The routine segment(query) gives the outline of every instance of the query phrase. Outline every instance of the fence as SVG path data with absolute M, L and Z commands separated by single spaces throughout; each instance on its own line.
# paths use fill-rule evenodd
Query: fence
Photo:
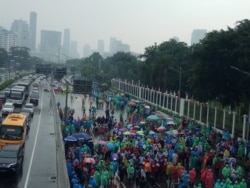
M 201 103 L 198 101 L 186 98 L 181 98 L 174 94 L 165 92 L 158 91 L 153 88 L 152 89 L 145 87 L 133 82 L 124 81 L 117 79 L 112 79 L 111 82 L 112 87 L 129 94 L 152 105 L 156 106 L 164 111 L 168 113 L 186 117 L 192 119 L 201 124 L 206 125 L 210 124 L 215 128 L 221 130 L 223 129 L 231 131 L 231 135 L 234 137 L 239 137 L 244 140 L 248 140 L 249 136 L 249 126 L 247 126 L 247 115 L 242 116 L 233 111 L 228 110 L 219 108 L 215 106 L 210 105 L 207 103 Z

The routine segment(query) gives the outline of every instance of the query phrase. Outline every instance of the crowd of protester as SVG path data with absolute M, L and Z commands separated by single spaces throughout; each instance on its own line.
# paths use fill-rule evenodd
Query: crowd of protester
M 82 118 L 72 118 L 67 119 L 64 133 L 64 137 L 69 136 L 76 132 L 88 132 L 92 128 L 95 135 L 95 143 L 91 140 L 65 142 L 67 166 L 69 176 L 72 188 L 89 187 L 115 187 L 114 180 L 116 174 L 118 174 L 120 181 L 132 187 L 134 184 L 138 187 L 173 187 L 184 188 L 189 187 L 222 188 L 246 188 L 250 173 L 250 157 L 249 148 L 245 146 L 244 142 L 231 137 L 228 130 L 217 131 L 210 126 L 200 126 L 191 120 L 183 118 L 173 117 L 174 124 L 167 124 L 166 119 L 160 117 L 154 120 L 147 119 L 144 112 L 142 112 L 143 107 L 139 104 L 129 105 L 129 102 L 121 109 L 116 106 L 117 103 L 110 101 L 110 105 L 103 112 L 102 116 L 96 116 L 88 117 L 84 112 Z M 117 109 L 121 110 L 117 118 L 114 114 Z M 90 106 L 90 114 L 94 108 Z M 124 107 L 127 113 L 123 112 Z

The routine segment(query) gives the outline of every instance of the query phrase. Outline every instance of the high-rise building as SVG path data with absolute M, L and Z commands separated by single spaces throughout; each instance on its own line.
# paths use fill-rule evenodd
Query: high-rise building
M 102 40 L 98 40 L 97 49 L 97 50 L 102 57 L 104 53 L 104 41 Z
M 31 12 L 30 15 L 30 24 L 29 22 L 30 26 L 30 50 L 33 52 L 37 51 L 36 50 L 36 36 L 37 20 L 37 16 L 36 12 Z
M 192 33 L 191 40 L 191 45 L 199 43 L 200 41 L 201 40 L 206 36 L 207 30 L 203 29 L 194 29 Z
M 86 44 L 83 49 L 83 57 L 85 57 L 85 58 L 90 56 L 91 54 L 91 49 L 89 45 L 87 44 Z
M 18 35 L 15 33 L 11 31 L 9 31 L 5 29 L 0 29 L 0 48 L 4 48 L 7 52 L 9 51 L 11 47 L 17 46 Z
M 43 54 L 44 58 L 50 61 L 58 62 L 60 61 L 61 47 L 61 43 L 62 33 L 57 31 L 42 30 L 41 33 L 40 50 L 41 53 Z
M 69 56 L 70 54 L 70 29 L 64 29 L 63 38 L 63 49 L 62 47 L 63 53 L 64 55 Z
M 25 47 L 29 48 L 30 46 L 30 35 L 28 23 L 26 21 L 19 19 L 21 20 L 14 20 L 14 21 L 11 26 L 11 31 L 16 33 L 18 35 L 18 39 L 17 44 L 18 46 Z
M 79 54 L 77 50 L 77 42 L 75 41 L 71 41 L 70 46 L 70 57 L 75 58 L 79 58 Z
M 127 44 L 122 43 L 122 41 L 115 39 L 117 38 L 112 38 L 111 36 L 110 43 L 110 53 L 111 55 L 116 53 L 119 52 L 129 52 L 130 50 L 130 46 Z
M 110 40 L 109 53 L 112 54 L 116 53 L 116 38 L 112 37 L 111 36 Z

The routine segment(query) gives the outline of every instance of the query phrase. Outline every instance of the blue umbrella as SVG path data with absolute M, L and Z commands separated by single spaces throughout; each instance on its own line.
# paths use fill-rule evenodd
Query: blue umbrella
M 72 136 L 68 136 L 64 138 L 64 141 L 73 142 L 77 141 L 77 138 L 76 138 Z
M 117 153 L 113 153 L 112 156 L 113 161 L 114 160 L 118 160 L 118 154 Z
M 88 141 L 92 139 L 91 136 L 86 133 L 73 133 L 71 136 L 76 138 L 77 140 L 82 141 Z
M 151 115 L 147 117 L 147 120 L 150 121 L 156 121 L 160 119 L 157 115 Z
M 115 149 L 115 145 L 113 143 L 109 142 L 106 144 L 106 145 L 110 151 L 114 151 Z

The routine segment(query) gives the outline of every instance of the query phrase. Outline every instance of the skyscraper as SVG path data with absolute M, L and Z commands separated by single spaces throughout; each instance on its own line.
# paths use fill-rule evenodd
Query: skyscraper
M 9 51 L 11 47 L 17 46 L 18 35 L 15 33 L 11 31 L 9 31 L 5 29 L 0 29 L 0 48 L 4 48 L 7 52 Z
M 90 56 L 91 54 L 91 49 L 89 45 L 87 44 L 86 44 L 83 49 L 83 57 L 85 57 L 85 58 Z
M 77 42 L 75 41 L 71 41 L 70 46 L 70 57 L 75 58 L 79 58 L 79 55 L 77 49 Z
M 63 40 L 63 54 L 67 56 L 69 56 L 70 50 L 70 29 L 64 29 Z
M 41 33 L 40 50 L 40 51 L 46 59 L 50 60 L 51 61 L 59 62 L 60 58 L 61 48 L 61 37 L 62 33 L 57 31 L 42 30 Z
M 37 20 L 37 16 L 36 12 L 31 12 L 30 15 L 30 50 L 34 52 L 36 51 L 36 34 Z
M 130 46 L 127 44 L 122 43 L 122 41 L 118 40 L 115 38 L 111 37 L 110 42 L 110 53 L 111 55 L 116 53 L 119 52 L 129 52 L 130 50 Z
M 14 20 L 14 21 L 11 26 L 11 31 L 15 32 L 18 36 L 18 38 L 17 45 L 22 47 L 26 47 L 29 48 L 30 46 L 30 35 L 28 23 L 26 21 L 19 19 L 21 20 Z
M 191 40 L 191 45 L 199 43 L 200 41 L 201 40 L 206 36 L 207 30 L 203 29 L 194 29 L 192 33 Z
M 97 49 L 97 50 L 102 57 L 104 53 L 104 41 L 102 40 L 98 40 Z

